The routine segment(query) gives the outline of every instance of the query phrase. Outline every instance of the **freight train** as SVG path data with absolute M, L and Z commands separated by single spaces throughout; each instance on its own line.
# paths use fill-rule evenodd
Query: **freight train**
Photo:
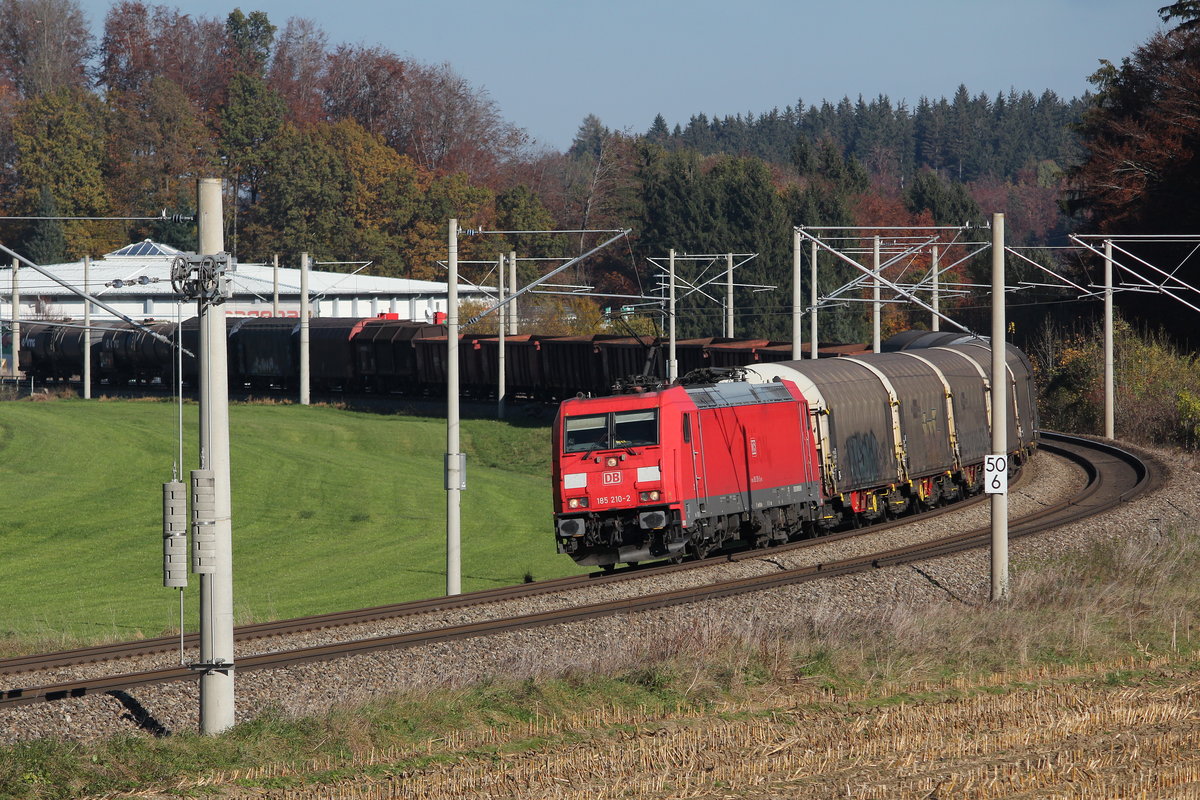
M 445 392 L 446 326 L 384 318 L 315 318 L 310 321 L 310 387 L 317 392 L 437 395 Z M 655 337 L 607 335 L 557 336 L 526 334 L 506 337 L 506 390 L 509 395 L 552 401 L 583 394 L 606 394 L 625 376 L 662 371 L 666 341 Z M 299 321 L 293 318 L 228 317 L 227 324 L 229 387 L 258 392 L 289 392 L 299 389 Z M 178 366 L 174 347 L 145 330 L 125 323 L 93 325 L 92 374 L 94 383 L 117 387 L 153 384 L 173 385 L 181 367 L 184 385 L 195 386 L 198 374 L 197 359 L 186 355 Z M 78 324 L 31 322 L 21 325 L 19 362 L 23 372 L 40 384 L 74 380 L 81 374 L 85 332 Z M 791 358 L 791 343 L 757 339 L 706 338 L 677 341 L 677 357 L 681 372 L 707 367 L 723 367 Z M 465 395 L 483 399 L 496 395 L 499 339 L 493 334 L 466 333 L 460 337 L 460 385 Z M 194 317 L 181 323 L 184 349 L 198 353 L 199 325 Z M 176 323 L 147 321 L 145 327 L 174 342 Z
M 604 567 L 660 559 L 701 558 L 717 550 L 766 546 L 924 509 L 979 492 L 991 439 L 991 350 L 987 341 L 944 334 L 911 334 L 889 340 L 895 352 L 816 360 L 753 364 L 721 374 L 710 371 L 672 385 L 636 385 L 611 396 L 563 401 L 552 431 L 555 533 L 558 549 L 580 564 Z M 1013 470 L 1026 461 L 1036 448 L 1038 424 L 1031 363 L 1019 349 L 1007 344 L 1009 465 Z

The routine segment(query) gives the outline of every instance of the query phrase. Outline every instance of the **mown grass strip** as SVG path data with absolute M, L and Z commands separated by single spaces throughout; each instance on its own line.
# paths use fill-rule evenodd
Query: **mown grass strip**
M 235 574 L 235 613 L 239 624 L 441 595 L 445 587 L 444 422 L 439 419 L 352 412 L 328 407 L 234 404 L 230 411 Z M 57 400 L 43 403 L 0 402 L 0 490 L 5 500 L 0 522 L 0 651 L 13 652 L 12 639 L 51 647 L 98 639 L 126 639 L 178 629 L 178 594 L 161 586 L 161 482 L 171 479 L 177 448 L 175 406 L 159 402 Z M 578 572 L 571 559 L 555 554 L 550 509 L 548 430 L 470 418 L 464 421 L 463 447 L 468 454 L 468 489 L 463 495 L 463 589 L 467 591 Z M 184 447 L 188 469 L 196 466 L 197 407 L 186 405 Z M 194 630 L 196 579 L 188 590 L 187 628 Z

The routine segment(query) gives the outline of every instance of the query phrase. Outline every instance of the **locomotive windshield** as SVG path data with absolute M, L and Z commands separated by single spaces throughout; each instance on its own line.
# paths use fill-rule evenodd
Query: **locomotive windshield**
M 657 412 L 653 410 L 630 412 L 616 412 L 613 416 L 613 447 L 645 446 L 657 444 Z
M 608 414 L 566 417 L 564 429 L 564 453 L 588 452 L 592 450 L 647 446 L 658 444 L 657 410 L 620 411 Z
M 564 453 L 583 452 L 593 449 L 600 449 L 607 446 L 608 439 L 609 415 L 594 415 L 590 416 L 568 417 L 565 422 Z

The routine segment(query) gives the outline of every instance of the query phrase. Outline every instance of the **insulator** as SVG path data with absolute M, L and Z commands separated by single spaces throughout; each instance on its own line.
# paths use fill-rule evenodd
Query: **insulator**
M 216 503 L 215 474 L 213 470 L 204 469 L 191 471 L 192 501 L 192 571 L 198 574 L 210 574 L 216 571 L 217 544 L 216 539 Z
M 188 582 L 187 573 L 187 514 L 186 501 L 187 487 L 182 481 L 172 481 L 163 484 L 163 585 L 167 587 L 186 587 Z

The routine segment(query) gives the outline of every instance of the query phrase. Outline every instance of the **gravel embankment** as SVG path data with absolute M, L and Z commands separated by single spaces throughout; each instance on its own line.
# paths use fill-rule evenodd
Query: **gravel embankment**
M 783 620 L 818 606 L 849 612 L 871 610 L 893 602 L 941 601 L 950 596 L 969 603 L 986 598 L 989 590 L 989 557 L 986 549 L 923 563 L 919 568 L 899 567 L 671 609 L 609 618 L 595 623 L 575 623 L 493 636 L 237 675 L 238 721 L 252 718 L 268 707 L 296 714 L 319 713 L 336 704 L 358 702 L 399 690 L 465 684 L 494 675 L 530 676 L 573 668 L 605 668 L 616 653 L 631 653 L 629 642 L 650 640 L 771 615 Z M 868 553 L 988 524 L 989 507 L 985 504 L 878 534 L 735 563 L 719 562 L 706 568 L 505 603 L 245 643 L 237 651 L 243 655 L 494 619 L 698 585 Z M 198 684 L 188 681 L 142 688 L 123 698 L 98 696 L 35 704 L 0 712 L 0 743 L 48 736 L 84 739 L 117 733 L 197 730 Z M 1177 528 L 1192 518 L 1184 509 L 1197 507 L 1193 470 L 1176 463 L 1165 489 L 1153 498 L 1141 498 L 1099 518 L 1010 543 L 1012 560 L 1062 553 L 1090 538 L 1123 536 L 1146 529 L 1147 520 L 1155 519 L 1151 533 Z M 1009 494 L 1010 515 L 1024 515 L 1069 495 L 1083 483 L 1082 471 L 1066 461 L 1042 452 L 1028 467 L 1024 482 Z M 0 677 L 0 686 L 44 684 L 92 675 L 139 671 L 178 663 L 178 652 L 124 661 L 117 670 L 110 664 Z

